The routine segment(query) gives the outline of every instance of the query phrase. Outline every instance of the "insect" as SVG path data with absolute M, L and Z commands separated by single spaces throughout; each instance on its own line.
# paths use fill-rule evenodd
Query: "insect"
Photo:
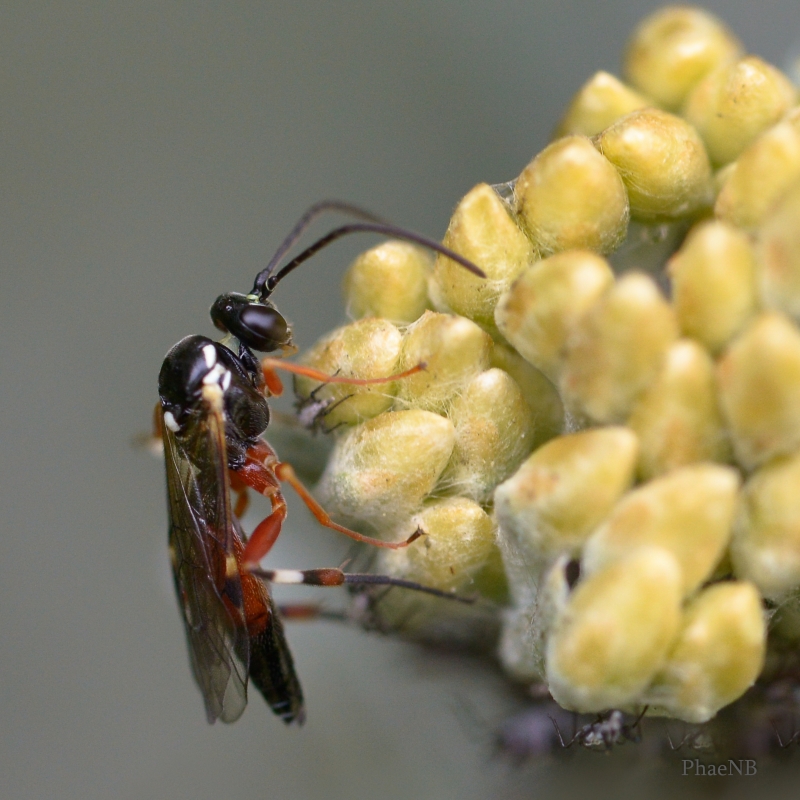
M 284 369 L 322 381 L 361 384 L 395 380 L 422 369 L 423 365 L 384 379 L 363 380 L 330 376 L 271 357 L 259 361 L 254 352 L 293 351 L 291 327 L 269 299 L 279 282 L 322 248 L 344 235 L 359 232 L 377 233 L 407 240 L 444 254 L 477 275 L 486 277 L 478 267 L 435 241 L 391 225 L 354 206 L 338 202 L 323 202 L 311 207 L 290 232 L 264 270 L 259 273 L 249 294 L 228 293 L 217 298 L 210 311 L 212 323 L 226 335 L 218 342 L 197 334 L 184 338 L 168 351 L 159 374 L 156 425 L 163 439 L 169 516 L 169 545 L 175 586 L 186 632 L 192 671 L 203 697 L 208 721 L 233 722 L 241 716 L 247 703 L 248 681 L 255 685 L 275 714 L 288 723 L 304 721 L 304 701 L 279 613 L 269 591 L 268 583 L 332 586 L 373 583 L 400 586 L 452 598 L 444 592 L 382 575 L 344 573 L 341 569 L 267 570 L 258 567 L 278 537 L 287 512 L 280 482 L 291 484 L 320 523 L 361 542 L 389 548 L 406 547 L 422 533 L 418 530 L 404 542 L 382 542 L 336 524 L 300 482 L 290 464 L 281 461 L 262 436 L 270 421 L 268 398 L 283 392 L 275 369 Z M 362 221 L 339 226 L 311 245 L 276 272 L 276 268 L 314 218 L 330 210 L 348 213 Z M 239 520 L 247 505 L 247 489 L 252 489 L 269 498 L 272 512 L 246 537 Z M 232 507 L 232 493 L 239 499 Z
M 616 745 L 620 745 L 626 742 L 638 742 L 641 737 L 640 724 L 648 707 L 646 705 L 641 712 L 631 724 L 626 723 L 623 713 L 617 709 L 598 715 L 595 721 L 585 724 L 575 732 L 569 741 L 565 742 L 555 717 L 550 717 L 561 745 L 565 749 L 570 747 L 576 742 L 584 748 L 597 751 L 608 752 Z

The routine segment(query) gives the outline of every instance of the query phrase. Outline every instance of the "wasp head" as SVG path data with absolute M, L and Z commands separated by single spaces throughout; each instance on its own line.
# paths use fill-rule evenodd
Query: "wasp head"
M 219 329 L 234 336 L 247 347 L 260 352 L 270 352 L 292 346 L 292 336 L 290 326 L 280 312 L 268 300 L 262 300 L 255 294 L 228 293 L 219 296 L 211 308 L 210 313 L 214 325 Z

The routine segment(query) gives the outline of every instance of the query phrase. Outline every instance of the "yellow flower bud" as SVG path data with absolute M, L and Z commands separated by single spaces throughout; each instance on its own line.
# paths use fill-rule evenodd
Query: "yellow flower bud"
M 695 227 L 687 237 L 682 247 L 668 263 L 668 270 L 672 281 L 674 306 L 682 333 L 697 340 L 716 355 L 740 331 L 755 313 L 757 306 L 755 275 L 755 260 L 752 247 L 747 237 L 728 224 L 720 222 L 708 222 Z
M 502 554 L 496 541 L 496 530 L 495 532 L 495 545 L 483 567 L 474 576 L 476 590 L 480 595 L 501 606 L 507 606 L 509 602 L 509 586 L 504 566 Z
M 766 644 L 766 625 L 760 597 L 752 583 L 728 582 L 714 585 L 702 591 L 687 606 L 676 641 L 665 664 L 641 701 L 651 705 L 651 713 L 663 714 L 693 723 L 707 722 L 721 709 L 740 697 L 756 680 L 764 664 Z
M 667 6 L 646 17 L 635 30 L 629 42 L 624 61 L 624 74 L 631 83 L 666 108 L 673 110 L 679 107 L 690 90 L 710 71 L 719 65 L 738 57 L 741 52 L 740 44 L 730 31 L 715 17 L 704 10 L 683 6 Z
M 450 463 L 443 477 L 443 484 L 448 490 L 482 503 L 488 502 L 496 485 L 514 472 L 533 447 L 534 419 L 518 385 L 507 373 L 499 369 L 490 369 L 476 376 L 464 386 L 462 391 L 453 402 L 449 415 L 456 432 L 456 441 Z
M 795 128 L 800 129 L 800 105 L 797 105 L 788 111 L 783 120 L 792 124 Z
M 401 353 L 400 371 L 409 369 L 420 363 L 426 363 L 426 369 L 398 382 L 397 395 L 399 401 L 408 406 L 443 413 L 464 384 L 477 374 L 488 369 L 492 351 L 492 338 L 476 324 L 465 318 L 453 315 L 427 312 L 408 329 Z
M 304 354 L 302 363 L 330 375 L 366 378 L 388 377 L 396 372 L 402 344 L 402 334 L 391 322 L 375 318 L 367 318 L 335 330 L 326 335 Z M 322 384 L 304 376 L 295 376 L 295 393 L 301 401 L 308 400 L 314 391 L 314 402 L 322 404 L 319 419 L 325 429 L 330 430 L 339 425 L 353 425 L 376 416 L 391 407 L 397 386 L 396 382 L 359 386 L 337 383 Z
M 387 412 L 352 429 L 337 442 L 320 484 L 320 496 L 327 509 L 351 520 L 368 523 L 383 533 L 418 510 L 424 498 L 432 491 L 449 460 L 455 443 L 455 430 L 448 419 L 433 413 L 417 409 L 405 411 Z
M 755 56 L 747 56 L 738 62 L 718 68 L 696 85 L 687 98 L 683 114 L 697 129 L 705 143 L 712 163 L 721 166 L 735 160 L 758 135 L 777 122 L 797 101 L 796 90 L 786 76 L 774 67 Z
M 599 71 L 583 85 L 573 98 L 556 131 L 556 137 L 577 134 L 591 137 L 599 133 L 621 117 L 633 111 L 651 105 L 646 98 L 623 83 L 613 75 L 603 71 Z
M 595 138 L 596 147 L 618 170 L 628 191 L 631 218 L 644 221 L 674 219 L 693 215 L 711 202 L 711 169 L 703 143 L 694 128 L 679 117 L 658 109 L 649 108 L 633 112 L 620 119 Z
M 494 535 L 494 525 L 490 517 L 475 503 L 464 498 L 451 498 L 431 502 L 396 530 L 392 539 L 399 540 L 409 537 L 417 528 L 427 534 L 407 548 L 381 551 L 376 567 L 378 572 L 463 596 L 475 596 L 484 584 L 488 569 L 494 568 L 499 557 Z M 488 604 L 467 605 L 417 592 L 394 590 L 380 598 L 374 611 L 382 627 L 402 631 L 404 635 L 418 639 L 490 646 L 496 636 L 497 621 Z M 489 588 L 496 593 L 504 593 L 502 571 Z
M 495 313 L 497 324 L 501 332 L 520 354 L 552 380 L 557 380 L 563 361 L 565 344 L 577 321 L 614 282 L 613 272 L 605 259 L 588 250 L 569 250 L 544 259 L 523 272 L 499 300 Z
M 774 312 L 760 314 L 734 341 L 718 364 L 717 375 L 721 408 L 731 430 L 732 441 L 737 459 L 745 468 L 750 469 L 778 455 L 791 453 L 800 446 L 800 332 L 786 317 Z
M 581 712 L 595 712 L 634 703 L 663 663 L 678 630 L 680 618 L 681 578 L 679 565 L 669 552 L 656 547 L 642 547 L 578 583 L 566 607 L 557 620 L 550 634 L 546 650 L 547 676 L 552 697 L 563 707 Z
M 766 307 L 784 311 L 796 320 L 800 320 L 800 224 L 800 182 L 793 185 L 784 196 L 768 214 L 757 234 L 755 250 L 757 264 L 756 277 L 761 300 Z
M 495 342 L 491 358 L 491 366 L 504 370 L 513 378 L 521 390 L 535 424 L 533 435 L 534 449 L 562 432 L 564 424 L 564 408 L 557 390 L 544 374 L 521 357 L 514 349 Z
M 479 184 L 462 199 L 453 214 L 443 244 L 478 265 L 487 275 L 486 279 L 478 278 L 456 263 L 441 254 L 437 255 L 431 283 L 431 294 L 438 309 L 442 311 L 452 311 L 473 320 L 491 333 L 495 335 L 494 308 L 499 296 L 520 272 L 535 259 L 534 246 L 511 217 L 507 207 L 494 190 L 488 184 Z
M 531 571 L 561 554 L 578 555 L 586 539 L 608 514 L 633 481 L 638 453 L 637 437 L 627 428 L 608 427 L 593 429 L 555 438 L 540 448 L 527 459 L 512 477 L 496 488 L 495 495 L 495 512 L 502 537 Z
M 629 425 L 639 437 L 640 445 L 639 474 L 642 479 L 647 480 L 678 467 L 701 461 L 727 462 L 733 457 L 718 406 L 713 362 L 705 349 L 691 340 L 680 340 L 667 351 L 663 367 L 655 379 L 639 398 L 628 421 Z
M 410 323 L 418 319 L 428 307 L 428 281 L 432 266 L 432 258 L 425 250 L 406 242 L 393 240 L 385 242 L 359 255 L 349 268 L 344 278 L 344 289 L 347 313 L 354 318 L 373 316 L 384 318 L 398 324 Z
M 570 409 L 600 423 L 616 422 L 626 419 L 637 397 L 660 369 L 666 351 L 677 337 L 677 325 L 673 311 L 651 279 L 643 274 L 627 273 L 578 321 L 574 331 L 567 343 L 566 358 L 560 381 L 562 395 Z
M 718 169 L 713 175 L 713 192 L 715 197 L 717 197 L 724 187 L 727 181 L 735 171 L 737 162 L 734 161 Z
M 622 180 L 613 165 L 596 150 L 588 138 L 580 136 L 569 136 L 551 143 L 525 168 L 517 180 L 515 188 L 515 201 L 520 220 L 539 249 L 546 254 L 569 249 L 584 248 L 606 253 L 613 251 L 625 237 L 629 215 L 628 197 Z
M 402 528 L 397 540 L 410 536 L 417 528 L 427 534 L 407 548 L 381 551 L 380 571 L 444 591 L 463 593 L 474 587 L 476 577 L 486 566 L 497 550 L 493 522 L 486 512 L 476 503 L 461 496 L 432 502 L 412 517 Z
M 800 130 L 789 122 L 782 122 L 769 129 L 748 146 L 734 163 L 718 195 L 715 207 L 715 216 L 750 231 L 760 225 L 771 208 L 800 177 Z
M 739 483 L 738 473 L 732 468 L 709 464 L 698 464 L 677 469 L 630 492 L 619 502 L 608 518 L 585 543 L 583 566 L 588 574 L 596 572 L 641 546 L 656 546 L 671 552 L 681 566 L 683 595 L 690 595 L 709 577 L 722 557 L 729 542 L 736 506 Z
M 779 601 L 800 589 L 800 474 L 800 454 L 773 460 L 754 472 L 743 489 L 739 516 L 736 523 L 731 548 L 731 558 L 737 575 L 754 582 L 766 598 Z

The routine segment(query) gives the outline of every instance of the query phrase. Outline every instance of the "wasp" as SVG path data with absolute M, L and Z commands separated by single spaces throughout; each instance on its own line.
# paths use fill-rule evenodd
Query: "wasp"
M 399 586 L 449 597 L 444 592 L 382 575 L 346 573 L 336 568 L 301 570 L 266 570 L 258 566 L 278 537 L 287 514 L 281 483 L 292 485 L 319 522 L 358 541 L 389 548 L 407 547 L 421 534 L 419 530 L 403 542 L 384 542 L 358 533 L 335 523 L 263 437 L 271 419 L 268 399 L 283 392 L 277 368 L 325 382 L 360 384 L 395 380 L 422 369 L 424 365 L 378 381 L 331 376 L 273 357 L 258 358 L 255 353 L 294 352 L 291 326 L 269 299 L 279 282 L 318 251 L 344 235 L 360 232 L 375 233 L 411 241 L 447 256 L 479 276 L 486 276 L 477 266 L 432 239 L 396 227 L 356 207 L 331 200 L 311 207 L 287 236 L 266 267 L 257 275 L 250 294 L 230 293 L 219 296 L 210 309 L 212 323 L 225 335 L 219 342 L 198 334 L 185 337 L 168 351 L 159 373 L 156 424 L 163 440 L 169 519 L 168 539 L 175 587 L 185 629 L 193 675 L 203 697 L 208 721 L 235 722 L 246 708 L 248 683 L 252 682 L 275 714 L 287 723 L 304 720 L 304 699 L 278 610 L 269 591 L 270 583 L 327 586 L 374 583 Z M 324 211 L 344 212 L 360 220 L 335 228 L 277 270 L 279 265 L 312 221 Z M 239 519 L 246 509 L 248 488 L 270 500 L 271 513 L 246 537 Z

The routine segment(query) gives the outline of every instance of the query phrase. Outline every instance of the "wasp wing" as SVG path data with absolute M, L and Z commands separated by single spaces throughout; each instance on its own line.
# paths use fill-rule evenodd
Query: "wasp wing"
M 212 723 L 218 719 L 229 724 L 240 717 L 246 705 L 250 650 L 238 570 L 230 568 L 236 534 L 230 504 L 229 482 L 222 410 L 204 401 L 197 415 L 188 420 L 179 436 L 162 424 L 169 513 L 169 542 L 175 586 L 184 623 L 193 674 L 203 696 L 208 720 Z

